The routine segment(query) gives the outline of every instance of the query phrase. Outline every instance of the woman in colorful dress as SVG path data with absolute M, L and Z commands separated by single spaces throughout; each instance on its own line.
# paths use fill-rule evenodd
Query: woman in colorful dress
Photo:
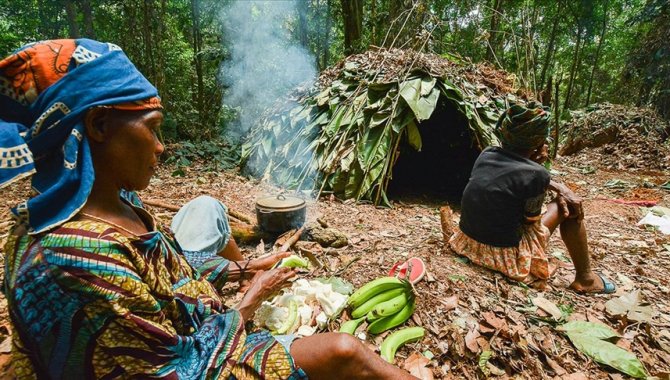
M 561 236 L 574 263 L 576 274 L 570 288 L 579 292 L 596 292 L 613 293 L 614 285 L 604 277 L 593 272 L 591 268 L 581 199 L 566 186 L 551 179 L 549 173 L 542 165 L 547 159 L 547 141 L 549 130 L 549 113 L 541 107 L 529 103 L 528 108 L 520 105 L 513 105 L 499 118 L 495 132 L 501 143 L 501 147 L 489 147 L 482 152 L 476 161 L 461 201 L 461 216 L 459 227 L 448 242 L 455 252 L 468 258 L 474 263 L 500 272 L 515 280 L 542 286 L 557 268 L 547 255 L 547 246 L 550 235 L 560 226 Z M 547 189 L 556 192 L 556 198 L 547 205 L 546 212 L 542 214 L 543 203 Z
M 156 136 L 163 119 L 157 90 L 141 75 L 117 45 L 84 39 L 44 41 L 28 45 L 0 62 L 0 188 L 30 175 L 36 195 L 12 209 L 16 222 L 6 246 L 4 292 L 7 297 L 13 334 L 13 368 L 17 378 L 62 378 L 279 379 L 324 378 L 394 379 L 411 378 L 409 374 L 387 363 L 352 336 L 338 333 L 319 334 L 297 340 L 278 340 L 266 331 L 247 332 L 245 325 L 261 302 L 282 288 L 295 273 L 290 268 L 268 269 L 286 254 L 245 261 L 230 236 L 224 206 L 212 198 L 200 198 L 188 204 L 172 221 L 177 240 L 170 231 L 162 228 L 129 191 L 146 189 L 164 148 Z M 219 291 L 227 281 L 249 280 L 242 300 L 234 308 L 225 307 Z

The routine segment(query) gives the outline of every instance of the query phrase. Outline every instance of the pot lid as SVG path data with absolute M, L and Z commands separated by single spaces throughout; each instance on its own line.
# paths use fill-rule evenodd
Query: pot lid
M 293 196 L 288 196 L 280 194 L 279 195 L 260 198 L 256 201 L 257 206 L 265 208 L 274 209 L 284 209 L 293 208 L 305 205 L 305 201 L 301 198 Z

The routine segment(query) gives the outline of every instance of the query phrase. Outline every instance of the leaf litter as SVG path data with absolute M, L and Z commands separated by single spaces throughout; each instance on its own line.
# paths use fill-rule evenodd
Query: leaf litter
M 653 196 L 663 206 L 670 206 L 670 193 L 660 187 L 668 178 L 667 172 L 655 170 L 624 170 L 603 168 L 597 156 L 576 161 L 574 157 L 558 157 L 552 164 L 560 173 L 559 178 L 584 198 L 589 244 L 595 270 L 615 281 L 620 290 L 614 295 L 580 295 L 566 289 L 572 280 L 574 268 L 561 267 L 541 292 L 460 260 L 443 244 L 439 208 L 444 202 L 409 199 L 393 200 L 393 208 L 380 208 L 327 196 L 309 206 L 308 222 L 321 217 L 348 237 L 348 245 L 338 248 L 320 248 L 307 244 L 302 247 L 314 253 L 325 267 L 309 275 L 329 277 L 330 273 L 349 265 L 340 275 L 357 286 L 385 274 L 393 264 L 410 256 L 422 257 L 434 281 L 422 281 L 416 285 L 418 308 L 410 324 L 422 323 L 428 334 L 421 342 L 401 348 L 397 354 L 400 359 L 428 350 L 435 354 L 432 358 L 421 359 L 419 367 L 431 371 L 435 379 L 458 378 L 510 377 L 534 379 L 557 377 L 562 379 L 615 378 L 617 368 L 636 377 L 643 373 L 659 376 L 670 372 L 670 282 L 665 270 L 670 266 L 670 238 L 654 230 L 636 226 L 643 213 L 640 207 L 603 202 L 600 198 L 636 199 Z M 207 194 L 220 199 L 232 209 L 253 215 L 255 199 L 276 189 L 243 178 L 234 172 L 206 172 L 197 162 L 184 169 L 184 177 L 171 177 L 176 165 L 165 165 L 141 196 L 181 205 L 196 196 Z M 578 332 L 558 331 L 566 320 L 599 323 L 609 327 L 611 338 L 581 338 Z M 8 187 L 6 206 L 13 205 L 30 194 L 28 183 L 23 181 Z M 0 294 L 0 342 L 5 342 L 10 333 L 5 298 Z M 273 241 L 266 241 L 263 246 L 256 242 L 243 248 L 246 255 L 258 256 L 271 249 Z M 550 248 L 568 254 L 557 233 L 551 238 Z M 164 224 L 175 214 L 158 208 L 152 210 Z M 633 187 L 613 188 L 602 186 L 610 180 L 624 181 Z M 0 224 L 0 244 L 6 240 L 9 224 Z M 599 365 L 613 358 L 624 358 L 625 365 Z M 0 362 L 7 371 L 10 355 L 0 351 Z M 584 174 L 580 169 L 586 165 L 600 168 L 595 173 Z M 10 220 L 7 206 L 0 211 L 0 222 Z M 363 335 L 369 347 L 375 349 L 376 337 Z M 607 351 L 592 351 L 594 340 Z M 645 181 L 659 186 L 652 188 L 644 187 Z

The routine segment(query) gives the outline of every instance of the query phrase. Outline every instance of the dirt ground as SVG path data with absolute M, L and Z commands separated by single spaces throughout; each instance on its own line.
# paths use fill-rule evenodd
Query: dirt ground
M 438 209 L 442 203 L 419 198 L 395 200 L 393 208 L 378 208 L 372 205 L 339 200 L 327 195 L 309 206 L 309 220 L 320 218 L 348 236 L 349 244 L 342 248 L 325 248 L 320 259 L 326 263 L 324 272 L 337 273 L 357 286 L 386 273 L 395 262 L 414 256 L 422 257 L 429 268 L 429 276 L 417 285 L 418 306 L 410 325 L 418 324 L 426 328 L 427 334 L 423 341 L 403 347 L 395 358 L 400 366 L 413 351 L 433 356 L 428 366 L 436 378 L 483 378 L 487 376 L 503 378 L 620 379 L 627 377 L 598 364 L 576 350 L 569 340 L 555 330 L 548 314 L 533 306 L 532 300 L 540 295 L 570 314 L 569 319 L 603 322 L 623 335 L 616 345 L 633 352 L 644 364 L 649 374 L 667 378 L 670 368 L 670 283 L 666 271 L 670 264 L 670 238 L 651 228 L 635 225 L 645 215 L 642 207 L 613 203 L 610 199 L 659 201 L 659 205 L 670 207 L 670 192 L 658 187 L 670 179 L 667 172 L 639 171 L 600 168 L 597 161 L 587 162 L 589 157 L 559 159 L 553 166 L 554 178 L 566 183 L 584 198 L 590 250 L 595 268 L 617 284 L 618 290 L 615 295 L 579 295 L 566 289 L 573 277 L 572 265 L 565 262 L 542 292 L 507 279 L 498 274 L 466 263 L 446 248 L 442 236 Z M 186 169 L 186 177 L 171 177 L 172 167 L 164 167 L 141 196 L 180 205 L 197 195 L 206 194 L 220 199 L 232 209 L 250 215 L 254 214 L 254 200 L 267 189 L 234 173 L 203 173 L 196 166 Z M 634 290 L 640 290 L 643 299 L 651 305 L 654 315 L 651 323 L 635 323 L 608 317 L 604 302 Z M 26 182 L 2 190 L 3 206 L 0 212 L 0 243 L 4 245 L 9 227 L 9 207 L 28 195 Z M 6 368 L 9 361 L 9 329 L 6 300 L 0 294 L 0 364 Z M 557 232 L 551 239 L 549 253 L 564 261 L 568 255 Z M 149 207 L 166 224 L 174 214 L 168 210 Z M 242 247 L 248 255 L 256 255 L 260 252 L 255 245 Z M 381 342 L 383 336 L 367 338 L 372 348 Z M 483 351 L 493 352 L 487 364 L 479 358 Z M 317 276 L 325 274 L 320 271 L 309 275 Z

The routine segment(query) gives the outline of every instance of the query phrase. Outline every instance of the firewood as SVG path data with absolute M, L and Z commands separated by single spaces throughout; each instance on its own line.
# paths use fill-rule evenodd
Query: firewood
M 304 225 L 298 229 L 293 235 L 289 237 L 279 249 L 278 252 L 284 252 L 290 249 L 300 238 L 305 229 Z
M 160 200 L 154 199 L 142 199 L 143 203 L 151 206 L 164 208 L 171 211 L 175 211 L 175 212 L 179 211 L 180 207 Z M 252 218 L 246 215 L 234 210 L 228 208 L 228 215 L 233 218 L 251 225 L 255 224 Z
M 255 226 L 233 220 L 231 220 L 230 225 L 233 236 L 236 242 L 244 244 L 250 244 L 259 242 L 262 239 L 267 241 L 270 237 Z

